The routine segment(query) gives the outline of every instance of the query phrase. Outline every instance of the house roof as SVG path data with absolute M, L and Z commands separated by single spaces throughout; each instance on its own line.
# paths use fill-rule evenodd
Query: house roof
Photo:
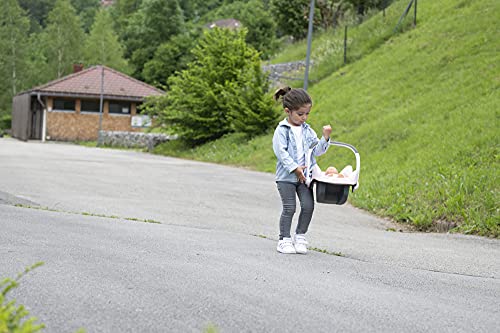
M 52 81 L 19 94 L 29 93 L 33 95 L 39 94 L 44 95 L 61 96 L 98 97 L 101 93 L 101 67 L 104 71 L 103 90 L 103 95 L 108 99 L 112 98 L 132 100 L 141 100 L 148 96 L 157 95 L 163 95 L 165 92 L 145 83 L 108 67 L 104 66 L 94 66 Z
M 114 4 L 114 0 L 102 0 L 101 1 L 100 0 L 101 6 L 105 7 L 112 6 Z
M 240 21 L 239 21 L 235 19 L 232 18 L 228 19 L 221 19 L 205 25 L 208 28 L 212 29 L 216 27 L 234 29 L 240 28 L 242 25 Z

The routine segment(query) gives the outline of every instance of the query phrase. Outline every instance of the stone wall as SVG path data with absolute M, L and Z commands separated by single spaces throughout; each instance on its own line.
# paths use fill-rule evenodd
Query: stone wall
M 263 72 L 268 72 L 269 76 L 269 80 L 271 81 L 271 86 L 280 86 L 285 84 L 281 81 L 292 80 L 303 80 L 303 74 L 305 70 L 305 61 L 297 61 L 293 62 L 274 64 L 270 64 L 262 66 Z M 312 61 L 309 65 L 312 66 Z
M 159 133 L 142 133 L 138 132 L 116 131 L 101 131 L 101 138 L 100 143 L 107 146 L 125 147 L 132 148 L 148 148 L 148 150 L 152 150 L 157 144 L 172 140 L 177 138 L 175 136 L 171 136 Z

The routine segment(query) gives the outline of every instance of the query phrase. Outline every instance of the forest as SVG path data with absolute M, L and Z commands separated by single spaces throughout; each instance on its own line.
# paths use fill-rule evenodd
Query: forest
M 12 97 L 23 91 L 69 74 L 73 71 L 73 64 L 81 64 L 85 67 L 102 64 L 132 76 L 166 91 L 177 90 L 179 96 L 184 95 L 179 77 L 191 64 L 210 61 L 206 48 L 196 52 L 210 24 L 219 20 L 232 19 L 239 21 L 244 28 L 242 32 L 223 32 L 211 40 L 220 53 L 234 52 L 235 40 L 242 39 L 240 46 L 253 54 L 242 63 L 254 62 L 253 76 L 259 76 L 259 82 L 252 84 L 258 91 L 247 96 L 237 95 L 231 106 L 246 99 L 261 99 L 267 86 L 261 72 L 255 65 L 271 59 L 282 46 L 302 40 L 307 36 L 309 0 L 113 0 L 3 0 L 0 5 L 0 73 L 3 78 L 0 82 L 0 130 L 10 127 Z M 318 31 L 334 28 L 345 22 L 361 22 L 369 12 L 389 5 L 390 0 L 318 0 L 315 4 L 314 29 Z M 206 141 L 218 137 L 231 130 L 234 124 L 229 124 L 227 129 L 201 137 L 193 143 Z M 233 61 L 225 65 L 234 66 Z M 232 78 L 239 81 L 246 78 Z M 263 124 L 269 118 L 263 117 Z M 256 130 L 254 126 L 246 131 Z M 265 107 L 267 114 L 272 111 Z M 256 80 L 248 76 L 246 80 Z M 207 82 L 210 87 L 214 82 Z M 236 58 L 242 55 L 235 53 Z M 228 39 L 229 43 L 222 41 Z

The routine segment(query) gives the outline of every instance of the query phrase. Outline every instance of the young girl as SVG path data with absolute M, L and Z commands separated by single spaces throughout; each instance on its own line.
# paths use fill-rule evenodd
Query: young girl
M 305 185 L 305 153 L 313 147 L 313 155 L 318 156 L 326 152 L 329 146 L 329 140 L 332 129 L 329 124 L 323 127 L 323 137 L 319 140 L 316 134 L 306 122 L 312 106 L 312 101 L 306 90 L 287 87 L 276 90 L 273 98 L 277 100 L 282 97 L 283 106 L 287 117 L 277 125 L 273 138 L 273 149 L 277 158 L 276 173 L 276 179 L 277 187 L 281 197 L 283 208 L 280 219 L 280 233 L 277 251 L 281 253 L 307 253 L 307 242 L 305 236 L 312 218 L 314 207 L 314 200 L 312 190 Z M 296 210 L 296 194 L 299 199 L 301 209 L 295 234 L 292 241 L 290 233 L 293 216 Z M 315 165 L 316 161 L 313 156 L 311 166 Z

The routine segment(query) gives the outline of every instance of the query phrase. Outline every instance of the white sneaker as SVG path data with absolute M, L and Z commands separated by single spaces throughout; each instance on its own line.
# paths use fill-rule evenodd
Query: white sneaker
M 308 243 L 306 239 L 304 234 L 297 234 L 295 235 L 294 236 L 294 244 L 295 252 L 299 254 L 306 254 L 307 252 L 307 247 Z
M 291 238 L 284 238 L 281 240 L 279 240 L 277 247 L 277 251 L 281 253 L 288 254 L 295 254 L 296 252 Z

